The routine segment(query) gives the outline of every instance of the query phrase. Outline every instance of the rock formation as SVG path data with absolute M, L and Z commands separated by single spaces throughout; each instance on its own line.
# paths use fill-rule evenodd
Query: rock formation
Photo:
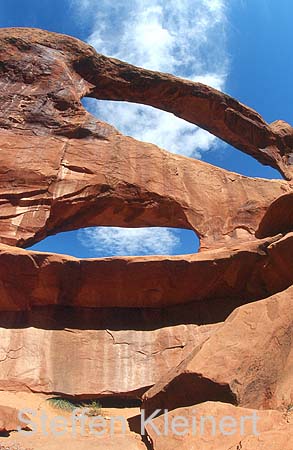
M 200 236 L 202 249 L 233 244 L 229 241 L 246 241 L 252 239 L 270 205 L 280 197 L 291 192 L 290 184 L 283 181 L 271 181 L 247 178 L 192 159 L 168 153 L 151 144 L 146 144 L 124 136 L 112 127 L 98 120 L 85 111 L 80 101 L 83 96 L 90 96 L 101 99 L 124 100 L 150 104 L 173 113 L 205 128 L 239 148 L 252 154 L 262 161 L 280 169 L 290 180 L 292 169 L 292 128 L 288 126 L 269 126 L 253 111 L 221 93 L 199 83 L 188 82 L 174 77 L 143 70 L 96 54 L 92 48 L 72 38 L 37 30 L 17 29 L 2 29 L 0 33 L 1 49 L 0 85 L 1 89 L 0 136 L 1 157 L 0 212 L 1 242 L 21 246 L 32 244 L 49 234 L 81 227 L 97 225 L 140 226 L 171 226 L 193 229 Z
M 198 449 L 211 450 L 215 449 L 220 450 L 266 450 L 269 448 L 273 450 L 291 450 L 293 442 L 292 429 L 292 424 L 288 424 L 286 417 L 281 412 L 270 410 L 257 412 L 256 421 L 253 420 L 255 410 L 251 410 L 244 408 L 237 408 L 231 405 L 219 402 L 215 403 L 211 402 L 206 402 L 191 408 L 181 408 L 175 411 L 169 412 L 166 418 L 161 415 L 154 420 L 153 424 L 163 434 L 159 436 L 149 424 L 147 428 L 153 447 L 158 450 L 177 450 L 179 445 L 182 450 Z M 171 427 L 172 421 L 178 417 L 184 417 L 189 421 L 188 434 L 180 436 L 168 432 L 166 437 L 164 434 L 166 421 Z M 192 426 L 193 422 L 198 429 L 198 433 L 193 433 Z M 178 421 L 177 431 L 182 431 L 182 421 L 181 424 L 181 429 Z M 199 432 L 202 425 L 202 436 Z
M 162 375 L 178 364 L 198 345 L 205 341 L 218 326 L 217 324 L 199 326 L 195 324 L 182 324 L 152 329 L 148 329 L 152 315 L 145 313 L 146 317 L 140 317 L 136 311 L 128 313 L 124 310 L 113 310 L 112 315 L 121 313 L 122 317 L 115 323 L 108 311 L 102 310 L 94 312 L 78 308 L 75 313 L 67 309 L 50 310 L 38 307 L 29 314 L 3 314 L 2 323 L 5 317 L 5 325 L 0 330 L 1 347 L 0 356 L 1 365 L 0 378 L 0 390 L 12 391 L 18 390 L 45 393 L 61 393 L 73 396 L 77 395 L 94 397 L 98 394 L 105 396 L 113 395 L 134 398 L 141 396 L 146 389 L 158 381 Z M 129 313 L 131 318 L 125 318 Z
M 1 406 L 0 409 L 0 434 L 12 431 L 14 431 L 18 430 L 18 427 L 23 428 L 25 428 L 24 423 L 20 422 L 19 417 L 19 411 L 16 409 L 11 407 L 5 406 L 6 407 Z M 28 420 L 28 416 L 24 414 L 23 415 L 24 420 Z
M 170 418 L 176 414 L 190 416 L 193 410 L 237 417 L 256 409 L 260 417 L 260 440 L 251 432 L 245 435 L 213 436 L 204 441 L 207 449 L 227 450 L 240 448 L 261 450 L 274 439 L 273 449 L 292 447 L 292 428 L 288 414 L 293 403 L 292 379 L 293 369 L 292 333 L 293 265 L 293 127 L 281 120 L 268 125 L 259 114 L 231 97 L 202 84 L 143 69 L 97 54 L 93 48 L 73 38 L 39 29 L 0 29 L 0 294 L 0 390 L 37 392 L 85 397 L 143 398 L 143 409 L 150 413 L 159 408 L 168 408 Z M 149 105 L 168 111 L 205 129 L 261 162 L 279 170 L 285 180 L 268 180 L 245 177 L 190 158 L 172 154 L 152 144 L 143 143 L 126 136 L 87 112 L 80 101 L 84 97 L 135 102 Z M 200 239 L 200 251 L 197 255 L 104 258 L 82 260 L 68 256 L 24 250 L 28 246 L 58 232 L 99 225 L 132 227 L 151 226 L 179 227 L 193 230 Z M 178 448 L 178 436 L 157 437 L 152 427 L 147 426 L 149 444 L 154 450 Z M 181 448 L 204 445 L 198 436 L 184 435 L 180 441 Z M 160 427 L 163 419 L 160 415 L 155 420 Z
M 49 253 L 28 251 L 0 244 L 0 274 L 5 283 L 0 286 L 0 308 L 5 311 L 15 311 L 27 310 L 34 306 L 46 306 L 55 305 L 79 307 L 92 307 L 159 308 L 196 302 L 203 303 L 208 300 L 219 299 L 236 299 L 246 301 L 263 298 L 287 288 L 293 283 L 293 233 L 288 233 L 285 237 L 277 236 L 234 246 L 228 250 L 224 248 L 192 255 L 165 257 L 161 256 L 145 257 L 126 257 L 98 259 L 82 259 Z M 13 266 L 13 276 L 10 275 Z
M 228 317 L 224 323 L 211 337 L 196 348 L 175 368 L 168 373 L 165 380 L 161 380 L 145 394 L 145 401 L 150 413 L 159 408 L 174 409 L 183 406 L 190 406 L 206 400 L 224 400 L 244 407 L 281 409 L 285 405 L 291 405 L 293 401 L 292 374 L 293 334 L 293 287 L 264 300 L 239 307 Z M 246 342 L 252 342 L 253 346 L 248 346 Z M 217 398 L 208 398 L 209 394 Z

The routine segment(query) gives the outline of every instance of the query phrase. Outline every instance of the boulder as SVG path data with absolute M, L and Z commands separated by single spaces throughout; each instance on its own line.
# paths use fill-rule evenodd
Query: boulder
M 7 406 L 2 406 L 1 404 L 0 409 L 0 433 L 4 433 L 18 430 L 18 428 L 22 429 L 26 428 L 25 424 L 19 420 L 19 412 L 17 409 Z M 28 420 L 28 416 L 27 415 L 22 413 L 24 419 Z
M 293 439 L 293 428 L 292 423 L 288 423 L 284 414 L 274 410 L 260 411 L 236 407 L 228 404 L 207 402 L 193 407 L 180 408 L 154 418 L 151 423 L 146 425 L 146 430 L 151 442 L 152 450 L 175 450 L 179 447 L 183 450 L 199 449 L 210 450 L 238 450 L 242 449 L 257 450 L 265 450 L 269 449 L 276 450 L 282 449 L 291 450 Z
M 208 400 L 229 402 L 245 407 L 260 409 L 276 409 L 289 408 L 293 401 L 293 350 L 292 346 L 293 338 L 293 286 L 286 290 L 264 300 L 248 304 L 240 307 L 235 310 L 207 341 L 192 351 L 183 362 L 173 369 L 144 395 L 144 407 L 149 413 L 158 408 L 166 408 L 171 410 L 184 406 L 189 406 Z

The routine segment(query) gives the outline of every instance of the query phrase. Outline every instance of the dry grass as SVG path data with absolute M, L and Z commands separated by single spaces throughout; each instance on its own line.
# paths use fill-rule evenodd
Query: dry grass
M 64 410 L 62 411 L 71 412 L 77 409 L 88 409 L 86 414 L 89 416 L 98 416 L 103 415 L 102 410 L 102 405 L 98 401 L 94 400 L 85 401 L 81 403 L 66 398 L 58 397 L 54 397 L 47 400 L 48 403 L 55 409 Z

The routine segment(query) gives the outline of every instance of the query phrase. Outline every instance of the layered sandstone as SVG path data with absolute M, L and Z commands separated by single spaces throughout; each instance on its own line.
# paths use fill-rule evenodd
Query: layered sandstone
M 138 308 L 158 308 L 195 302 L 204 302 L 210 300 L 217 300 L 221 310 L 221 304 L 228 300 L 246 302 L 266 297 L 290 286 L 293 281 L 293 232 L 281 238 L 281 235 L 266 239 L 253 241 L 230 249 L 220 249 L 193 255 L 165 257 L 158 256 L 150 257 L 126 257 L 91 259 L 78 259 L 70 256 L 24 250 L 0 244 L 0 294 L 0 311 L 18 311 L 30 309 L 34 306 L 47 306 L 51 305 L 100 308 L 115 307 Z
M 290 126 L 269 126 L 253 111 L 231 98 L 202 84 L 189 82 L 167 75 L 146 71 L 95 53 L 92 48 L 75 39 L 38 30 L 16 29 L 4 29 L 0 31 L 1 51 L 0 86 L 2 91 L 0 121 L 1 174 L 0 185 L 0 213 L 1 243 L 26 246 L 57 232 L 93 225 L 140 226 L 170 226 L 193 229 L 201 239 L 202 249 L 222 246 L 236 241 L 252 239 L 271 203 L 292 190 L 292 186 L 283 181 L 271 181 L 247 178 L 192 159 L 168 153 L 151 144 L 142 143 L 122 135 L 112 127 L 90 115 L 83 107 L 80 101 L 84 96 L 141 102 L 165 109 L 205 128 L 239 148 L 278 168 L 290 178 L 292 169 L 290 148 L 292 130 Z
M 247 450 L 265 450 L 269 448 L 273 450 L 291 450 L 293 441 L 292 418 L 280 412 L 274 411 L 257 411 L 245 408 L 238 408 L 234 406 L 222 403 L 207 402 L 196 406 L 185 408 L 180 408 L 170 412 L 165 416 L 161 415 L 153 420 L 154 427 L 150 425 L 146 426 L 154 450 L 177 450 L 179 445 L 182 450 L 198 449 L 211 450 Z M 186 421 L 181 420 L 177 417 L 184 417 Z M 166 428 L 169 427 L 169 431 L 166 436 Z
M 238 418 L 255 407 L 261 417 L 261 435 L 208 436 L 202 439 L 192 435 L 157 437 L 149 426 L 146 431 L 153 449 L 199 446 L 219 450 L 238 449 L 291 448 L 293 433 L 289 418 L 293 400 L 292 384 L 293 218 L 293 128 L 281 120 L 269 124 L 256 112 L 232 98 L 205 85 L 136 67 L 96 53 L 93 48 L 73 38 L 35 29 L 1 29 L 0 34 L 0 310 L 0 390 L 40 392 L 83 397 L 105 396 L 143 398 L 143 407 L 150 412 L 157 408 L 168 408 L 170 419 L 178 412 L 190 417 L 192 411 L 211 412 L 218 418 L 224 413 Z M 171 154 L 164 150 L 122 135 L 119 131 L 88 113 L 80 103 L 83 97 L 143 103 L 168 111 L 205 129 L 261 162 L 279 170 L 286 180 L 269 180 L 249 178 L 188 158 Z M 97 225 L 133 227 L 166 226 L 192 229 L 202 241 L 198 255 L 85 259 L 21 249 L 57 232 Z M 126 436 L 128 448 L 143 448 L 139 436 Z M 106 441 L 107 448 L 121 448 L 122 438 Z M 88 448 L 84 441 L 78 441 L 78 448 Z M 162 428 L 162 415 L 155 423 Z M 44 438 L 37 444 L 46 449 Z
M 210 325 L 181 324 L 160 328 L 151 328 L 150 323 L 153 317 L 146 310 L 142 315 L 137 312 L 130 313 L 126 310 L 104 310 L 94 311 L 79 309 L 75 311 L 68 309 L 51 309 L 37 308 L 30 313 L 21 314 L 9 313 L 3 314 L 0 323 L 0 390 L 13 391 L 17 390 L 45 393 L 61 393 L 73 396 L 87 397 L 104 396 L 117 396 L 135 398 L 139 397 L 173 367 L 180 363 L 194 347 L 204 342 L 219 325 Z M 113 317 L 115 313 L 120 315 L 115 322 Z
M 261 162 L 275 167 L 289 179 L 292 179 L 292 157 L 293 131 L 289 123 L 279 120 L 268 125 L 258 113 L 234 99 L 208 86 L 169 75 L 143 69 L 99 54 L 91 47 L 73 38 L 55 33 L 50 33 L 40 30 L 15 28 L 1 30 L 0 38 L 3 42 L 1 71 L 5 80 L 9 79 L 14 83 L 13 92 L 17 93 L 17 87 L 21 84 L 27 88 L 21 93 L 23 97 L 21 106 L 31 134 L 38 133 L 43 125 L 54 134 L 74 136 L 81 138 L 96 134 L 98 138 L 104 136 L 103 130 L 96 129 L 95 124 L 80 108 L 79 99 L 85 95 L 100 99 L 131 101 L 150 105 L 170 112 L 209 131 L 234 146 L 256 158 Z M 18 115 L 14 116 L 19 100 L 14 97 L 9 117 L 3 118 L 4 125 L 21 130 L 21 120 Z M 34 106 L 25 96 L 31 91 L 34 84 Z M 40 98 L 42 94 L 46 94 L 45 101 Z M 9 90 L 4 96 L 7 102 Z M 25 68 L 21 62 L 26 61 Z
M 1 166 L 0 193 L 1 198 L 0 211 L 1 242 L 6 244 L 26 246 L 57 232 L 97 225 L 136 227 L 143 226 L 169 226 L 194 230 L 200 236 L 202 249 L 220 247 L 230 243 L 252 239 L 271 203 L 291 191 L 289 184 L 278 180 L 272 181 L 249 178 L 220 169 L 199 161 L 168 153 L 151 144 L 141 143 L 120 134 L 105 124 L 104 128 L 110 128 L 110 132 L 99 138 L 72 139 L 47 135 L 35 136 L 20 136 L 12 130 L 0 130 Z
M 185 360 L 172 370 L 144 395 L 144 408 L 151 412 L 158 408 L 174 409 L 183 406 L 187 406 L 199 403 L 205 400 L 213 400 L 224 401 L 246 407 L 261 409 L 265 408 L 286 409 L 292 405 L 293 399 L 292 379 L 293 351 L 292 345 L 293 339 L 293 290 L 292 286 L 286 290 L 261 301 L 242 306 L 235 310 L 209 339 L 190 353 Z

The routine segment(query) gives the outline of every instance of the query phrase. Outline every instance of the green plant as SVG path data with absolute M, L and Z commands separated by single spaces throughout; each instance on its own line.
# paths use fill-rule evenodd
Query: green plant
M 53 408 L 58 409 L 65 411 L 71 412 L 77 408 L 81 407 L 80 406 L 79 404 L 68 399 L 59 397 L 52 397 L 54 398 L 49 398 L 47 401 Z
M 58 409 L 65 411 L 71 412 L 77 409 L 87 409 L 86 415 L 91 416 L 97 416 L 102 415 L 102 405 L 98 401 L 94 400 L 85 401 L 81 403 L 76 401 L 65 398 L 59 397 L 51 397 L 47 401 L 53 408 Z
M 81 407 L 86 408 L 88 408 L 88 412 L 86 414 L 89 416 L 98 416 L 102 415 L 102 405 L 98 401 L 94 400 L 91 401 L 82 403 Z

